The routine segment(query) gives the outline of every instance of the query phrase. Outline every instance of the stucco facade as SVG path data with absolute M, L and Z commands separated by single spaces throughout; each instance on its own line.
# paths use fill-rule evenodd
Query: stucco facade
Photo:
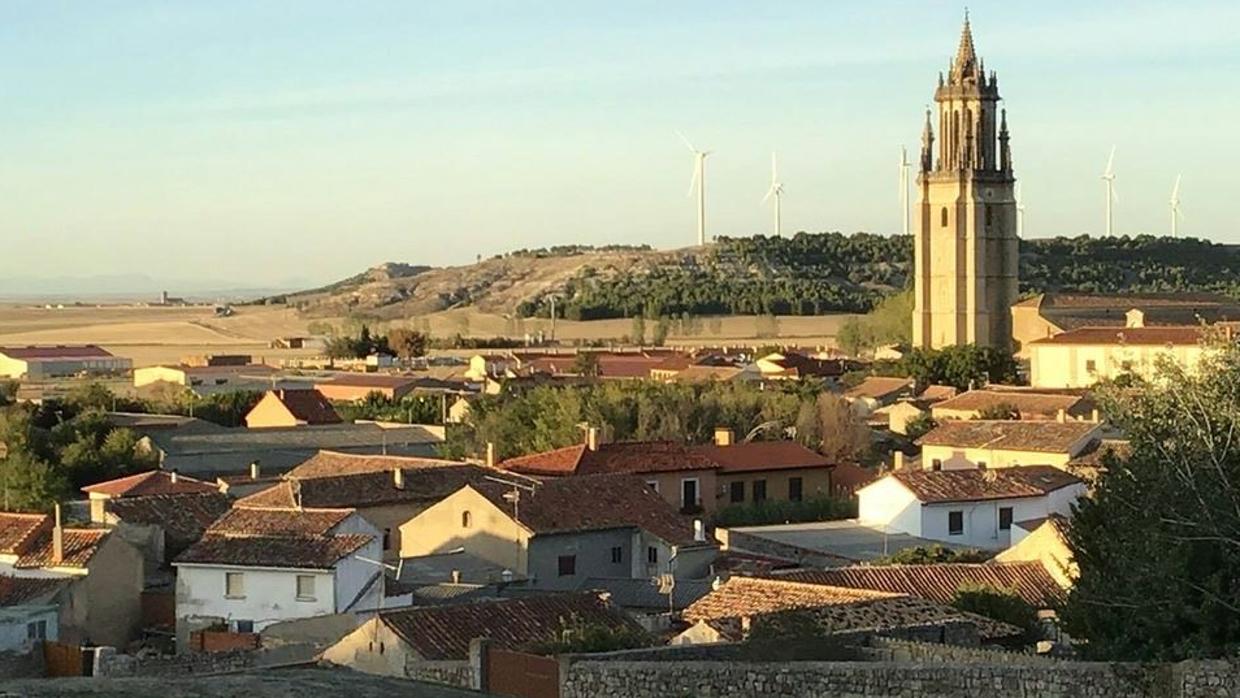
M 801 500 L 828 496 L 831 492 L 831 467 L 822 468 L 801 468 L 778 470 L 757 470 L 749 472 L 720 472 L 716 477 L 718 483 L 717 508 L 739 504 L 755 504 L 755 485 L 762 482 L 766 501 L 789 501 L 794 491 L 792 480 L 800 478 Z M 735 499 L 734 495 L 740 495 L 740 500 Z
M 1200 344 L 1162 345 L 1103 344 L 1060 344 L 1050 340 L 1032 342 L 1025 347 L 1030 361 L 1030 381 L 1034 388 L 1088 388 L 1102 380 L 1113 379 L 1124 374 L 1131 373 L 1148 379 L 1155 375 L 1159 359 L 1164 357 L 1194 371 L 1206 350 Z
M 471 488 L 463 488 L 417 515 L 400 526 L 400 557 L 411 557 L 440 553 L 461 548 L 468 554 L 512 570 L 520 576 L 527 576 L 528 548 L 532 533 Z M 464 524 L 468 513 L 468 525 Z
M 988 448 L 961 448 L 949 446 L 923 445 L 921 452 L 921 462 L 923 469 L 931 470 L 936 469 L 948 470 L 975 469 L 983 465 L 987 468 L 1002 468 L 1035 465 L 1051 465 L 1065 470 L 1068 462 L 1083 450 L 1100 431 L 1095 429 L 1080 439 L 1067 450 L 1059 452 L 1053 452 Z

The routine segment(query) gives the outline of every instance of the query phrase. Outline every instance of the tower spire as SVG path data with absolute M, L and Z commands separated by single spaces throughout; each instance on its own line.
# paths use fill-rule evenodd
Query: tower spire
M 958 79 L 966 76 L 975 75 L 978 69 L 978 62 L 971 31 L 971 27 L 967 9 L 966 7 L 964 20 L 957 52 L 953 67 L 953 72 Z

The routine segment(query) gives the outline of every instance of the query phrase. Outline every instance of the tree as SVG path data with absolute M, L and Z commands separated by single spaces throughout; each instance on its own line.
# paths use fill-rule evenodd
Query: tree
M 988 406 L 978 411 L 978 419 L 987 420 L 1021 420 L 1021 413 L 1015 406 L 1009 403 L 1000 403 Z
M 1193 372 L 1165 359 L 1157 364 L 1157 378 L 1135 388 L 1103 390 L 1100 399 L 1113 424 L 1129 437 L 1130 453 L 1123 459 L 1107 456 L 1090 498 L 1081 500 L 1066 538 L 1080 572 L 1063 614 L 1067 631 L 1088 641 L 1082 648 L 1087 656 L 1100 659 L 1173 661 L 1187 658 L 1232 657 L 1240 646 L 1240 529 L 1240 454 L 1233 439 L 1240 430 L 1240 350 L 1229 344 L 1212 348 Z
M 654 644 L 654 638 L 641 628 L 634 625 L 614 627 L 595 622 L 587 622 L 574 615 L 569 618 L 561 620 L 559 631 L 555 640 L 533 643 L 525 647 L 530 652 L 546 655 L 605 652 L 648 647 Z
M 811 438 L 817 450 L 828 459 L 837 463 L 864 461 L 871 453 L 872 438 L 870 429 L 852 409 L 850 404 L 842 398 L 829 392 L 824 392 L 818 395 L 815 405 L 811 427 L 815 430 Z
M 574 373 L 584 377 L 597 378 L 600 374 L 600 366 L 597 353 L 590 351 L 579 351 L 574 360 Z
M 0 506 L 6 511 L 49 511 L 53 504 L 66 498 L 71 494 L 67 480 L 47 463 L 23 451 L 10 451 L 7 457 L 0 460 Z
M 633 316 L 632 321 L 632 325 L 630 333 L 631 339 L 634 344 L 640 345 L 644 344 L 646 331 L 644 315 L 638 314 Z
M 10 379 L 0 379 L 0 406 L 10 405 L 16 401 L 17 396 L 20 385 L 18 381 Z
M 930 413 L 926 412 L 906 421 L 905 424 L 905 435 L 910 439 L 915 441 L 938 426 L 937 421 L 933 419 Z
M 919 546 L 903 549 L 892 555 L 871 561 L 870 565 L 921 564 L 966 563 L 975 563 L 984 562 L 991 558 L 991 554 L 975 549 L 962 550 L 958 551 L 938 544 L 927 547 Z
M 1035 641 L 1038 631 L 1037 610 L 1023 599 L 1015 590 L 980 584 L 964 583 L 957 591 L 952 602 L 952 606 L 963 611 L 973 613 L 1018 627 L 1024 631 L 1026 641 Z
M 652 342 L 656 347 L 660 347 L 664 346 L 670 331 L 671 323 L 669 317 L 660 315 L 658 318 L 652 336 Z
M 427 352 L 429 337 L 415 330 L 397 327 L 389 330 L 387 334 L 387 344 L 396 356 L 406 360 L 412 358 L 424 356 Z
M 963 390 L 991 383 L 1015 383 L 1017 379 L 1017 364 L 1010 353 L 990 347 L 979 347 L 975 345 L 956 345 L 939 349 L 917 348 L 908 352 L 898 361 L 886 366 L 876 367 L 876 371 L 913 378 L 920 390 L 931 384 L 947 384 Z

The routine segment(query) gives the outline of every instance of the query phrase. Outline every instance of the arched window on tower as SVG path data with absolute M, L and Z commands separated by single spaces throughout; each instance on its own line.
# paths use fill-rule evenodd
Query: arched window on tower
M 946 207 L 942 207 L 941 212 L 941 227 L 947 227 L 948 223 L 948 211 Z

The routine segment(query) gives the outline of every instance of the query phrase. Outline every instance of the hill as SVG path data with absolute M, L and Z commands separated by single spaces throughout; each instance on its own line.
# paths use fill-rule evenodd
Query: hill
M 595 248 L 581 246 L 517 251 L 465 266 L 442 268 L 389 263 L 322 288 L 269 299 L 296 307 L 307 317 L 363 316 L 389 320 L 466 307 L 500 315 L 549 317 L 553 295 L 558 317 L 579 320 L 665 315 L 810 315 L 868 312 L 880 299 L 906 286 L 912 265 L 912 238 L 869 234 L 801 233 L 789 238 L 754 237 L 720 238 L 709 246 L 668 251 L 622 246 Z M 1025 240 L 1021 242 L 1021 289 L 1024 294 L 1046 291 L 1118 292 L 1213 291 L 1240 297 L 1240 254 L 1236 247 L 1195 239 L 1176 239 L 1147 236 L 1098 238 L 1083 236 Z

